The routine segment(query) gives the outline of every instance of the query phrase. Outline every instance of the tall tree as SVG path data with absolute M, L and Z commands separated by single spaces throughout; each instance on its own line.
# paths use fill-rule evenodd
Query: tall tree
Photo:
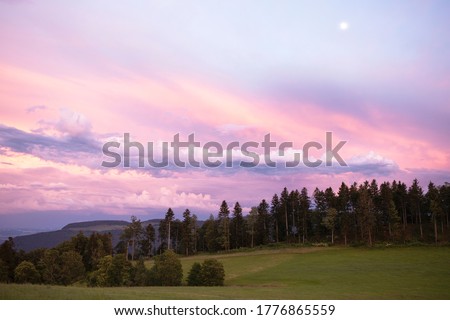
M 250 237 L 250 241 L 249 241 L 251 249 L 252 247 L 253 249 L 255 242 L 255 230 L 258 217 L 258 211 L 257 207 L 252 207 L 247 218 L 247 228 L 248 226 L 247 233 L 248 233 Z
M 312 218 L 312 223 L 315 227 L 315 237 L 319 237 L 326 232 L 326 230 L 322 224 L 323 220 L 326 215 L 328 207 L 328 203 L 327 198 L 325 192 L 317 188 L 316 188 L 313 193 L 314 204 L 315 204 L 314 214 Z
M 438 221 L 443 215 L 442 201 L 441 201 L 439 192 L 434 183 L 430 182 L 428 186 L 428 191 L 426 195 L 428 199 L 431 213 L 432 223 L 433 221 L 434 233 L 435 242 L 437 245 L 438 241 L 438 226 L 437 228 Z
M 443 208 L 444 208 L 446 223 L 447 231 L 448 233 L 449 225 L 450 203 L 450 183 L 447 183 L 447 182 L 439 188 L 439 193 L 440 193 L 443 204 Z
M 213 215 L 211 214 L 209 218 L 204 224 L 202 227 L 205 230 L 204 235 L 204 240 L 207 250 L 211 252 L 218 250 L 218 230 L 216 221 Z
M 358 230 L 360 229 L 359 225 L 361 224 L 359 220 L 358 209 L 359 194 L 358 187 L 358 186 L 355 181 L 349 188 L 349 204 L 350 212 L 353 228 L 352 227 L 354 234 L 354 242 L 358 242 Z
M 291 210 L 290 211 L 290 220 L 292 221 L 291 230 L 291 234 L 293 239 L 295 239 L 297 233 L 298 235 L 299 231 L 299 214 L 300 208 L 299 210 L 300 204 L 299 205 L 300 199 L 300 194 L 298 190 L 297 189 L 292 191 L 291 191 L 289 195 L 289 201 Z
M 408 223 L 407 212 L 407 188 L 406 184 L 401 182 L 402 181 L 397 182 L 394 180 L 392 184 L 392 188 L 394 195 L 394 200 L 396 207 L 401 213 L 403 229 L 404 237 L 406 237 L 406 231 Z
M 229 208 L 225 200 L 224 199 L 220 207 L 218 215 L 219 229 L 219 234 L 221 247 L 226 251 L 230 251 L 230 220 L 229 216 L 230 212 Z
M 127 226 L 123 231 L 121 237 L 122 240 L 126 241 L 127 245 L 126 257 L 128 260 L 129 252 L 129 247 L 131 247 L 131 260 L 134 260 L 134 258 L 136 251 L 136 244 L 138 244 L 142 237 L 143 233 L 143 229 L 141 221 L 134 216 L 131 216 L 131 223 L 127 225 Z
M 169 208 L 165 216 L 165 225 L 167 229 L 166 231 L 167 237 L 167 247 L 170 251 L 171 247 L 171 225 L 173 221 L 174 217 L 174 213 L 171 208 Z
M 197 253 L 198 232 L 198 219 L 196 215 L 194 214 L 193 214 L 191 219 L 192 223 L 192 227 L 193 247 L 193 252 L 194 254 Z
M 380 193 L 382 212 L 384 220 L 388 227 L 388 235 L 391 240 L 395 240 L 395 235 L 397 234 L 397 230 L 399 226 L 400 219 L 397 208 L 396 208 L 395 204 L 392 190 L 389 182 L 385 182 L 380 185 Z
M 280 200 L 280 205 L 282 209 L 284 216 L 285 240 L 288 241 L 289 239 L 289 213 L 290 209 L 289 202 L 289 193 L 286 187 L 285 187 L 281 193 Z
M 139 243 L 140 251 L 142 255 L 148 257 L 152 255 L 154 240 L 155 242 L 155 231 L 153 226 L 150 222 L 145 228 L 142 234 L 142 238 Z
M 85 265 L 87 271 L 92 271 L 98 268 L 99 263 L 101 258 L 112 253 L 112 238 L 111 234 L 100 234 L 94 231 L 89 237 L 86 246 L 85 254 L 83 257 L 83 261 Z
M 193 230 L 192 219 L 191 214 L 189 209 L 186 209 L 183 214 L 182 229 L 182 242 L 186 257 L 187 256 L 193 251 Z
M 367 237 L 367 241 L 369 246 L 373 246 L 373 228 L 375 224 L 376 220 L 375 213 L 375 207 L 367 186 L 361 185 L 359 191 L 360 195 L 358 201 L 358 211 L 361 218 L 363 237 L 365 233 Z
M 168 239 L 168 227 L 167 222 L 165 219 L 161 219 L 158 227 L 158 231 L 159 247 L 157 248 L 157 252 L 160 254 L 162 254 L 165 249 L 167 249 L 168 245 L 167 243 Z
M 243 246 L 244 246 L 244 235 L 245 237 L 244 231 L 245 233 L 244 226 L 244 219 L 242 213 L 242 209 L 239 203 L 240 202 L 236 202 L 234 207 L 233 210 L 233 216 L 231 222 L 231 237 L 234 248 L 239 248 Z
M 337 221 L 338 214 L 336 209 L 332 207 L 331 207 L 327 209 L 327 211 L 326 215 L 323 219 L 323 224 L 327 229 L 331 231 L 331 241 L 333 245 L 334 243 L 334 234 Z
M 411 212 L 412 215 L 415 221 L 419 223 L 420 234 L 420 238 L 423 239 L 424 235 L 423 233 L 422 220 L 422 212 L 421 208 L 424 200 L 423 191 L 421 187 L 420 187 L 417 179 L 414 179 L 412 184 L 408 190 L 408 196 Z
M 269 207 L 265 199 L 263 199 L 258 206 L 257 211 L 258 212 L 256 226 L 256 244 L 259 245 L 263 245 L 268 243 L 268 239 L 269 235 L 268 233 Z
M 344 239 L 344 245 L 347 245 L 348 237 L 350 231 L 352 227 L 352 222 L 350 212 L 351 208 L 350 197 L 350 191 L 348 186 L 343 182 L 342 182 L 337 195 L 336 203 L 338 214 L 338 218 L 340 226 L 340 230 L 342 235 Z
M 0 260 L 3 261 L 4 266 L 7 270 L 7 278 L 6 282 L 10 282 L 14 281 L 14 271 L 17 265 L 17 253 L 16 253 L 14 241 L 12 237 L 10 237 L 0 245 Z
M 280 213 L 281 205 L 277 194 L 275 193 L 272 198 L 270 210 L 271 217 L 274 225 L 275 231 L 275 239 L 278 244 L 279 240 L 279 235 Z
M 308 234 L 307 229 L 308 231 L 308 225 L 309 213 L 311 205 L 310 197 L 308 196 L 308 192 L 306 188 L 304 187 L 301 191 L 299 201 L 299 218 L 301 222 L 301 232 L 299 232 L 299 234 L 301 233 L 302 239 L 302 243 L 304 244 L 307 238 Z

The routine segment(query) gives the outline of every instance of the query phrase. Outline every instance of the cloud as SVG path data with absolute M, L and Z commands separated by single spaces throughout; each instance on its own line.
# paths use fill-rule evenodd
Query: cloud
M 26 109 L 27 114 L 28 113 L 32 113 L 35 112 L 39 110 L 44 110 L 48 108 L 44 105 L 35 105 L 37 106 L 33 106 Z
M 71 110 L 66 108 L 61 108 L 59 118 L 58 120 L 41 120 L 38 122 L 40 126 L 38 129 L 33 130 L 33 132 L 40 133 L 49 133 L 60 136 L 65 137 L 75 137 L 84 136 L 84 137 L 92 135 L 92 125 L 90 121 L 82 114 Z
M 30 133 L 11 127 L 0 124 L 0 146 L 16 152 L 33 155 L 45 160 L 50 160 L 65 163 L 79 163 L 85 160 L 78 157 L 88 154 L 93 155 L 99 155 L 101 148 L 100 142 L 89 136 L 74 136 L 54 137 L 46 135 L 34 133 Z
M 165 186 L 161 187 L 156 191 L 142 190 L 139 192 L 131 194 L 124 198 L 124 202 L 128 207 L 137 208 L 159 207 L 166 208 L 170 207 L 173 208 L 179 208 L 212 209 L 210 210 L 216 209 L 217 203 L 211 200 L 211 195 L 207 194 L 190 192 L 178 191 L 178 186 L 174 186 L 166 187 Z
M 349 159 L 348 166 L 351 172 L 357 172 L 365 174 L 369 176 L 374 175 L 388 175 L 392 173 L 398 172 L 400 169 L 397 163 L 390 159 L 384 157 L 371 151 L 369 153 L 362 155 L 355 156 Z

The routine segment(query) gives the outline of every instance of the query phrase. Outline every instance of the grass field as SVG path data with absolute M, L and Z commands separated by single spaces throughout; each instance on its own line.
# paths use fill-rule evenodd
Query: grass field
M 107 288 L 65 287 L 38 285 L 12 285 L 0 284 L 0 299 L 450 299 L 450 247 L 411 247 L 378 249 L 333 247 L 331 248 L 291 248 L 255 251 L 211 256 L 211 255 L 182 258 L 185 277 L 192 263 L 212 257 L 216 258 L 224 264 L 226 274 L 225 287 L 153 287 Z

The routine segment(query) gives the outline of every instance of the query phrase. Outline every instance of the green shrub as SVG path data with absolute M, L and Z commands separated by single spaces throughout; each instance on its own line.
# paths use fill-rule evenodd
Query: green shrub
M 193 264 L 189 272 L 189 273 L 187 281 L 189 286 L 201 286 L 203 285 L 202 276 L 202 267 L 200 263 L 197 262 Z
M 162 254 L 156 257 L 154 266 L 152 268 L 152 274 L 153 280 L 155 285 L 168 286 L 181 286 L 182 282 L 183 275 L 181 262 L 175 253 L 171 250 L 167 250 Z
M 23 261 L 16 267 L 14 272 L 15 278 L 15 282 L 18 283 L 30 283 L 32 284 L 40 282 L 40 275 L 33 263 L 32 263 L 28 261 Z
M 134 281 L 133 282 L 135 286 L 144 286 L 148 285 L 148 279 L 147 281 L 148 275 L 148 271 L 146 267 L 145 266 L 143 258 L 140 258 L 136 264 L 134 268 L 134 278 L 133 276 Z
M 222 263 L 215 259 L 208 259 L 203 262 L 201 269 L 201 273 L 202 285 L 207 286 L 223 286 L 224 284 L 225 273 L 224 268 Z

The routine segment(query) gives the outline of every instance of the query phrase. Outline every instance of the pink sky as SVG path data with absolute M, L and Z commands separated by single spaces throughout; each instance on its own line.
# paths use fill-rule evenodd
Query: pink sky
M 450 114 L 450 86 L 448 53 L 450 44 L 441 43 L 441 37 L 448 39 L 450 29 L 439 8 L 432 5 L 424 9 L 418 2 L 400 19 L 401 5 L 384 4 L 377 8 L 361 5 L 359 16 L 350 8 L 338 8 L 323 15 L 311 4 L 304 4 L 295 17 L 288 6 L 299 6 L 294 2 L 276 11 L 271 24 L 265 24 L 260 16 L 271 12 L 270 4 L 245 17 L 233 14 L 239 5 L 233 2 L 219 9 L 209 4 L 183 10 L 169 2 L 164 5 L 156 1 L 129 7 L 119 2 L 82 3 L 67 5 L 55 2 L 0 1 L 0 171 L 0 216 L 54 212 L 63 215 L 75 211 L 87 214 L 138 215 L 146 218 L 161 217 L 170 205 L 179 216 L 186 207 L 203 217 L 216 212 L 223 198 L 232 204 L 238 200 L 247 208 L 287 187 L 312 189 L 374 179 L 412 181 L 416 176 L 424 186 L 432 179 L 438 185 L 450 180 L 449 126 Z M 277 143 L 291 141 L 297 150 L 310 140 L 324 144 L 327 131 L 333 132 L 333 141 L 347 140 L 340 153 L 349 167 L 283 168 L 272 169 L 262 166 L 255 169 L 197 168 L 102 168 L 102 143 L 119 139 L 128 131 L 135 141 L 170 141 L 177 132 L 184 140 L 193 132 L 199 142 L 261 141 L 268 132 Z M 384 9 L 393 13 L 378 30 L 371 27 Z M 415 30 L 417 14 L 426 9 L 422 27 L 414 37 L 405 30 Z M 337 28 L 343 16 L 348 17 L 350 28 L 344 31 Z M 317 31 L 314 36 L 303 30 L 309 27 Z M 252 4 L 244 4 L 242 10 L 251 10 Z M 318 21 L 309 19 L 315 14 Z

